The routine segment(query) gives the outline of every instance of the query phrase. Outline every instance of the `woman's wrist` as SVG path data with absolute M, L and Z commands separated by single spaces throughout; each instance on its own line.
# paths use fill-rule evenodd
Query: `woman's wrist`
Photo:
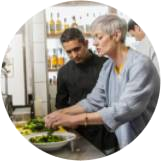
M 88 124 L 88 114 L 86 113 L 82 113 L 84 114 L 73 115 L 71 120 L 72 124 L 77 125 L 82 125 L 87 126 Z
M 88 124 L 88 115 L 89 114 L 85 113 L 84 124 L 85 128 Z
M 66 108 L 59 110 L 59 112 L 65 114 L 69 114 L 68 109 Z
M 95 112 L 96 113 L 84 113 L 76 115 L 72 115 L 72 116 L 71 120 L 72 124 L 77 125 L 83 125 L 85 126 L 90 125 L 94 125 L 103 124 L 103 121 L 99 113 Z

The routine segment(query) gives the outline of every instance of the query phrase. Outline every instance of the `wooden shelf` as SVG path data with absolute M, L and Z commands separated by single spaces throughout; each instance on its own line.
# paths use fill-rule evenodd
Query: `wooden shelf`
M 47 37 L 50 38 L 59 38 L 60 37 L 62 33 L 55 33 L 53 34 L 47 34 Z M 87 37 L 91 37 L 91 33 L 84 33 L 84 36 Z
M 48 39 L 49 38 L 54 38 L 62 36 L 61 35 L 61 33 L 56 33 L 52 34 L 47 34 Z
M 62 66 L 55 68 L 57 69 L 48 68 L 48 72 L 57 72 L 63 65 Z
M 56 72 L 60 69 L 48 69 L 48 72 Z

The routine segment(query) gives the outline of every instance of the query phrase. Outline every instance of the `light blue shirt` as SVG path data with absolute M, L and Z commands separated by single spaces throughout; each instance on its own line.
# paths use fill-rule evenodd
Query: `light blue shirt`
M 101 116 L 104 123 L 107 128 L 107 130 L 115 132 L 117 137 L 120 148 L 122 148 L 128 144 L 137 137 L 147 124 L 151 117 L 155 109 L 158 99 L 160 87 L 160 80 L 157 72 L 151 60 L 147 57 L 131 49 L 129 49 L 126 61 L 124 65 L 123 69 L 119 75 L 116 74 L 114 70 L 114 63 L 112 59 L 109 59 L 103 66 L 98 79 L 96 85 L 92 91 L 86 98 L 78 103 L 88 112 L 93 112 L 97 111 Z

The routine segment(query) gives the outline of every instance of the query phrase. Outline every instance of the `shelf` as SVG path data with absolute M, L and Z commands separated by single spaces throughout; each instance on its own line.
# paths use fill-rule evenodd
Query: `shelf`
M 53 34 L 47 34 L 47 37 L 50 38 L 56 38 L 61 36 L 61 33 L 55 33 Z
M 48 72 L 57 72 L 63 65 L 59 67 L 58 67 L 55 69 L 50 68 L 50 70 L 48 67 Z
M 52 39 L 53 38 L 59 38 L 60 37 L 62 33 L 56 33 L 52 34 L 47 34 L 47 37 Z M 91 37 L 91 33 L 84 33 L 84 36 L 87 37 Z
M 48 72 L 56 72 L 60 69 L 48 69 Z

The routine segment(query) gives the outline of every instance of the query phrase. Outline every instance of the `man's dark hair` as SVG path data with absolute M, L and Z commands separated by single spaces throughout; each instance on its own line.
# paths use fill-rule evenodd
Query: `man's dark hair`
M 130 21 L 129 19 L 128 26 L 128 31 L 133 30 L 134 30 L 135 26 L 137 25 L 138 27 L 138 24 L 134 21 L 131 19 Z
M 73 40 L 79 40 L 80 42 L 84 42 L 85 40 L 85 39 L 82 32 L 78 29 L 76 28 L 69 28 L 65 30 L 62 34 L 60 38 L 61 43 L 64 44 L 62 43 L 67 42 Z

